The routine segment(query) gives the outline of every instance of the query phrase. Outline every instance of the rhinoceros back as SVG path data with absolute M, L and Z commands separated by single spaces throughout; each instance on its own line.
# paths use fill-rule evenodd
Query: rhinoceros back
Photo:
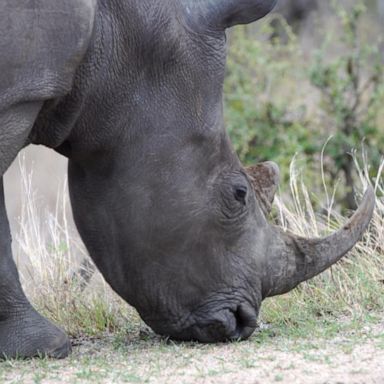
M 1 0 L 0 5 L 0 110 L 15 103 L 50 99 L 67 93 L 71 87 L 75 71 L 85 53 L 91 37 L 96 4 L 96 0 Z

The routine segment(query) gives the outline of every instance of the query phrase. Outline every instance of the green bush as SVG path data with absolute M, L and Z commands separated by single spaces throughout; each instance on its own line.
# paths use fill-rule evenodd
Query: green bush
M 317 142 L 311 139 L 312 132 L 309 128 L 310 121 L 304 98 L 303 90 L 298 85 L 306 82 L 305 74 L 297 69 L 301 64 L 300 49 L 293 35 L 287 44 L 283 44 L 278 40 L 256 40 L 251 34 L 247 33 L 249 27 L 242 27 L 235 30 L 231 36 L 231 48 L 228 60 L 227 78 L 225 84 L 226 122 L 235 147 L 241 159 L 247 164 L 267 160 L 274 160 L 285 170 L 284 177 L 288 180 L 289 163 L 297 151 L 309 156 L 315 154 L 319 149 Z
M 296 152 L 305 164 L 306 172 L 305 182 L 316 190 L 323 184 L 319 176 L 320 164 L 324 165 L 325 178 L 329 184 L 342 177 L 344 189 L 340 194 L 346 207 L 354 208 L 354 186 L 356 177 L 350 152 L 361 153 L 365 147 L 372 174 L 376 174 L 384 151 L 384 131 L 380 124 L 380 109 L 384 102 L 384 87 L 383 66 L 378 42 L 364 41 L 361 31 L 364 24 L 365 7 L 360 4 L 348 11 L 335 4 L 336 30 L 328 30 L 319 50 L 303 49 L 288 26 L 282 41 L 271 32 L 271 19 L 256 33 L 263 38 L 257 39 L 249 27 L 238 27 L 230 36 L 230 50 L 225 88 L 226 122 L 235 147 L 242 161 L 247 164 L 271 159 L 281 166 L 283 183 L 289 181 L 289 165 Z M 320 163 L 321 152 L 327 141 L 323 159 Z
M 310 72 L 311 83 L 321 92 L 321 102 L 319 106 L 324 112 L 327 117 L 327 123 L 333 127 L 335 137 L 329 143 L 327 152 L 334 162 L 327 170 L 335 179 L 342 172 L 347 187 L 345 202 L 348 208 L 354 208 L 354 189 L 356 176 L 353 157 L 346 155 L 354 148 L 359 149 L 364 142 L 371 167 L 372 174 L 376 174 L 381 162 L 381 157 L 384 152 L 384 130 L 379 127 L 378 116 L 384 101 L 384 88 L 383 65 L 378 43 L 374 44 L 364 43 L 361 36 L 359 26 L 366 9 L 362 3 L 357 4 L 348 12 L 335 2 L 334 8 L 342 27 L 342 33 L 336 43 L 340 45 L 340 54 L 331 59 L 326 60 L 326 52 L 331 49 L 332 40 L 328 38 L 320 49 L 314 53 L 313 62 Z

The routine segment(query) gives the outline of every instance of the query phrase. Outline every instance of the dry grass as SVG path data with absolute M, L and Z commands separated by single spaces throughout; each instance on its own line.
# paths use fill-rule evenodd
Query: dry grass
M 86 287 L 77 272 L 82 263 L 85 253 L 77 234 L 68 224 L 67 210 L 68 198 L 65 184 L 59 192 L 55 212 L 48 212 L 39 205 L 36 193 L 31 190 L 31 176 L 23 172 L 23 206 L 19 233 L 16 237 L 22 280 L 31 300 L 43 313 L 66 329 L 73 338 L 75 346 L 73 356 L 62 362 L 47 361 L 11 362 L 0 364 L 0 382 L 21 383 L 145 382 L 152 383 L 222 383 L 242 382 L 252 384 L 281 382 L 310 383 L 380 383 L 383 378 L 384 344 L 383 312 L 384 306 L 384 200 L 378 197 L 375 215 L 369 231 L 348 257 L 328 271 L 286 295 L 267 300 L 262 307 L 261 321 L 269 324 L 246 342 L 211 346 L 189 343 L 175 344 L 143 331 L 143 325 L 136 312 L 116 296 L 96 272 Z M 310 202 L 315 197 L 301 182 L 300 173 L 293 162 L 291 173 L 291 192 L 289 197 L 281 194 L 275 205 L 275 216 L 286 229 L 308 236 L 322 235 L 340 226 L 344 220 L 333 206 L 333 192 L 325 193 L 323 214 L 315 213 Z M 384 196 L 382 180 L 378 175 L 375 184 L 378 196 Z M 359 170 L 364 184 L 364 172 Z
M 128 307 L 119 297 L 112 292 L 99 273 L 94 273 L 95 269 L 75 228 L 69 224 L 70 220 L 68 207 L 69 201 L 66 181 L 58 191 L 56 204 L 54 212 L 47 210 L 39 199 L 36 191 L 32 189 L 33 172 L 28 174 L 25 170 L 25 161 L 22 156 L 19 160 L 22 178 L 22 194 L 20 224 L 20 231 L 14 238 L 16 242 L 15 257 L 18 264 L 24 289 L 30 299 L 39 310 L 46 316 L 63 327 L 72 337 L 101 334 L 105 332 L 112 332 L 128 324 L 132 317 L 134 325 L 138 323 L 138 317 L 133 309 Z
M 383 185 L 381 176 L 384 162 L 374 180 L 374 185 L 377 196 L 375 213 L 369 229 L 362 239 L 346 258 L 330 269 L 286 295 L 266 301 L 263 308 L 263 319 L 269 322 L 275 322 L 291 326 L 290 331 L 297 326 L 306 328 L 310 331 L 314 321 L 321 319 L 328 321 L 333 318 L 347 317 L 364 322 L 367 316 L 377 311 L 383 311 L 384 307 L 384 214 Z M 291 169 L 291 202 L 285 205 L 279 197 L 276 202 L 278 219 L 283 227 L 303 236 L 314 237 L 325 235 L 342 226 L 346 219 L 340 215 L 334 206 L 335 189 L 330 193 L 324 184 L 325 193 L 323 215 L 315 214 L 310 200 L 316 198 L 300 180 L 300 174 L 293 161 Z M 361 180 L 362 193 L 368 183 L 363 175 L 368 174 L 367 169 L 361 168 L 355 163 Z
M 139 328 L 139 322 L 137 314 L 117 297 L 106 284 L 99 273 L 95 273 L 90 282 L 86 285 L 78 272 L 83 268 L 90 268 L 88 263 L 81 262 L 88 257 L 75 230 L 68 225 L 68 196 L 65 184 L 59 192 L 55 212 L 47 212 L 38 206 L 36 193 L 30 189 L 32 174 L 27 175 L 23 170 L 23 161 L 21 160 L 23 195 L 20 232 L 16 237 L 22 280 L 30 298 L 41 311 L 50 318 L 61 325 L 73 336 L 88 334 L 93 335 L 125 328 Z M 370 229 L 349 256 L 329 270 L 286 295 L 268 300 L 264 305 L 262 313 L 262 320 L 268 322 L 306 328 L 320 317 L 346 317 L 363 318 L 373 311 L 384 311 L 384 202 L 382 197 L 378 197 L 376 209 Z M 312 199 L 316 198 L 301 181 L 300 173 L 293 160 L 291 170 L 290 198 L 276 198 L 275 216 L 283 227 L 303 236 L 321 236 L 340 227 L 345 220 L 333 207 L 335 191 L 330 192 L 325 188 L 324 209 L 322 215 L 316 214 L 311 203 Z M 374 181 L 377 195 L 384 196 L 382 180 L 379 173 Z M 362 182 L 362 190 L 366 182 L 364 169 L 358 169 Z

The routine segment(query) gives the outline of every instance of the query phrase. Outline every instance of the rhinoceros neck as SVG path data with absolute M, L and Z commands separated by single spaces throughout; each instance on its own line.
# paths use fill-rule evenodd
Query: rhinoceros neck
M 198 41 L 183 28 L 174 7 L 165 8 L 167 3 L 154 0 L 139 1 L 99 0 L 92 41 L 83 61 L 77 70 L 72 90 L 68 95 L 58 100 L 48 101 L 41 112 L 32 136 L 32 142 L 51 147 L 70 158 L 84 155 L 88 152 L 110 151 L 113 146 L 135 146 L 144 137 L 172 135 L 176 133 L 180 141 L 193 130 L 199 131 L 214 128 L 221 129 L 222 119 L 222 86 L 225 62 L 225 36 L 213 42 Z M 218 44 L 217 50 L 207 53 L 206 44 Z M 218 78 L 213 83 L 212 76 Z
M 108 113 L 106 104 L 116 97 L 112 94 L 116 92 L 116 84 L 118 77 L 114 69 L 121 53 L 120 26 L 114 15 L 117 11 L 113 9 L 114 1 L 98 0 L 92 36 L 87 50 L 75 73 L 72 87 L 69 93 L 61 97 L 46 101 L 35 123 L 30 136 L 30 142 L 34 144 L 41 144 L 54 149 L 70 157 L 72 152 L 72 145 L 78 145 L 80 151 L 82 146 L 91 149 L 90 144 L 96 139 L 101 142 L 103 141 L 102 133 L 107 131 L 105 124 L 105 117 Z

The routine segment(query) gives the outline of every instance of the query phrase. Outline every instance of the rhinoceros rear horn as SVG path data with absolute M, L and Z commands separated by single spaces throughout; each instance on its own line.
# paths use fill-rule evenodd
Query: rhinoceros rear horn
M 373 215 L 375 204 L 375 194 L 372 187 L 368 187 L 360 206 L 351 218 L 341 229 L 327 237 L 316 239 L 306 239 L 283 231 L 276 227 L 271 227 L 270 238 L 270 245 L 263 270 L 264 275 L 263 282 L 263 296 L 266 297 L 286 293 L 295 287 L 300 283 L 309 279 L 319 274 L 340 260 L 361 238 L 364 232 L 367 228 Z
M 274 7 L 277 1 L 278 0 L 187 0 L 187 5 L 188 13 L 197 11 L 200 22 L 205 22 L 210 29 L 219 29 L 223 30 L 232 26 L 242 24 L 247 24 L 255 21 L 267 15 Z
M 248 175 L 252 184 L 258 201 L 261 209 L 266 217 L 268 216 L 271 210 L 273 201 L 279 185 L 280 177 L 280 172 L 278 167 L 276 163 L 270 161 L 261 163 L 245 168 Z

